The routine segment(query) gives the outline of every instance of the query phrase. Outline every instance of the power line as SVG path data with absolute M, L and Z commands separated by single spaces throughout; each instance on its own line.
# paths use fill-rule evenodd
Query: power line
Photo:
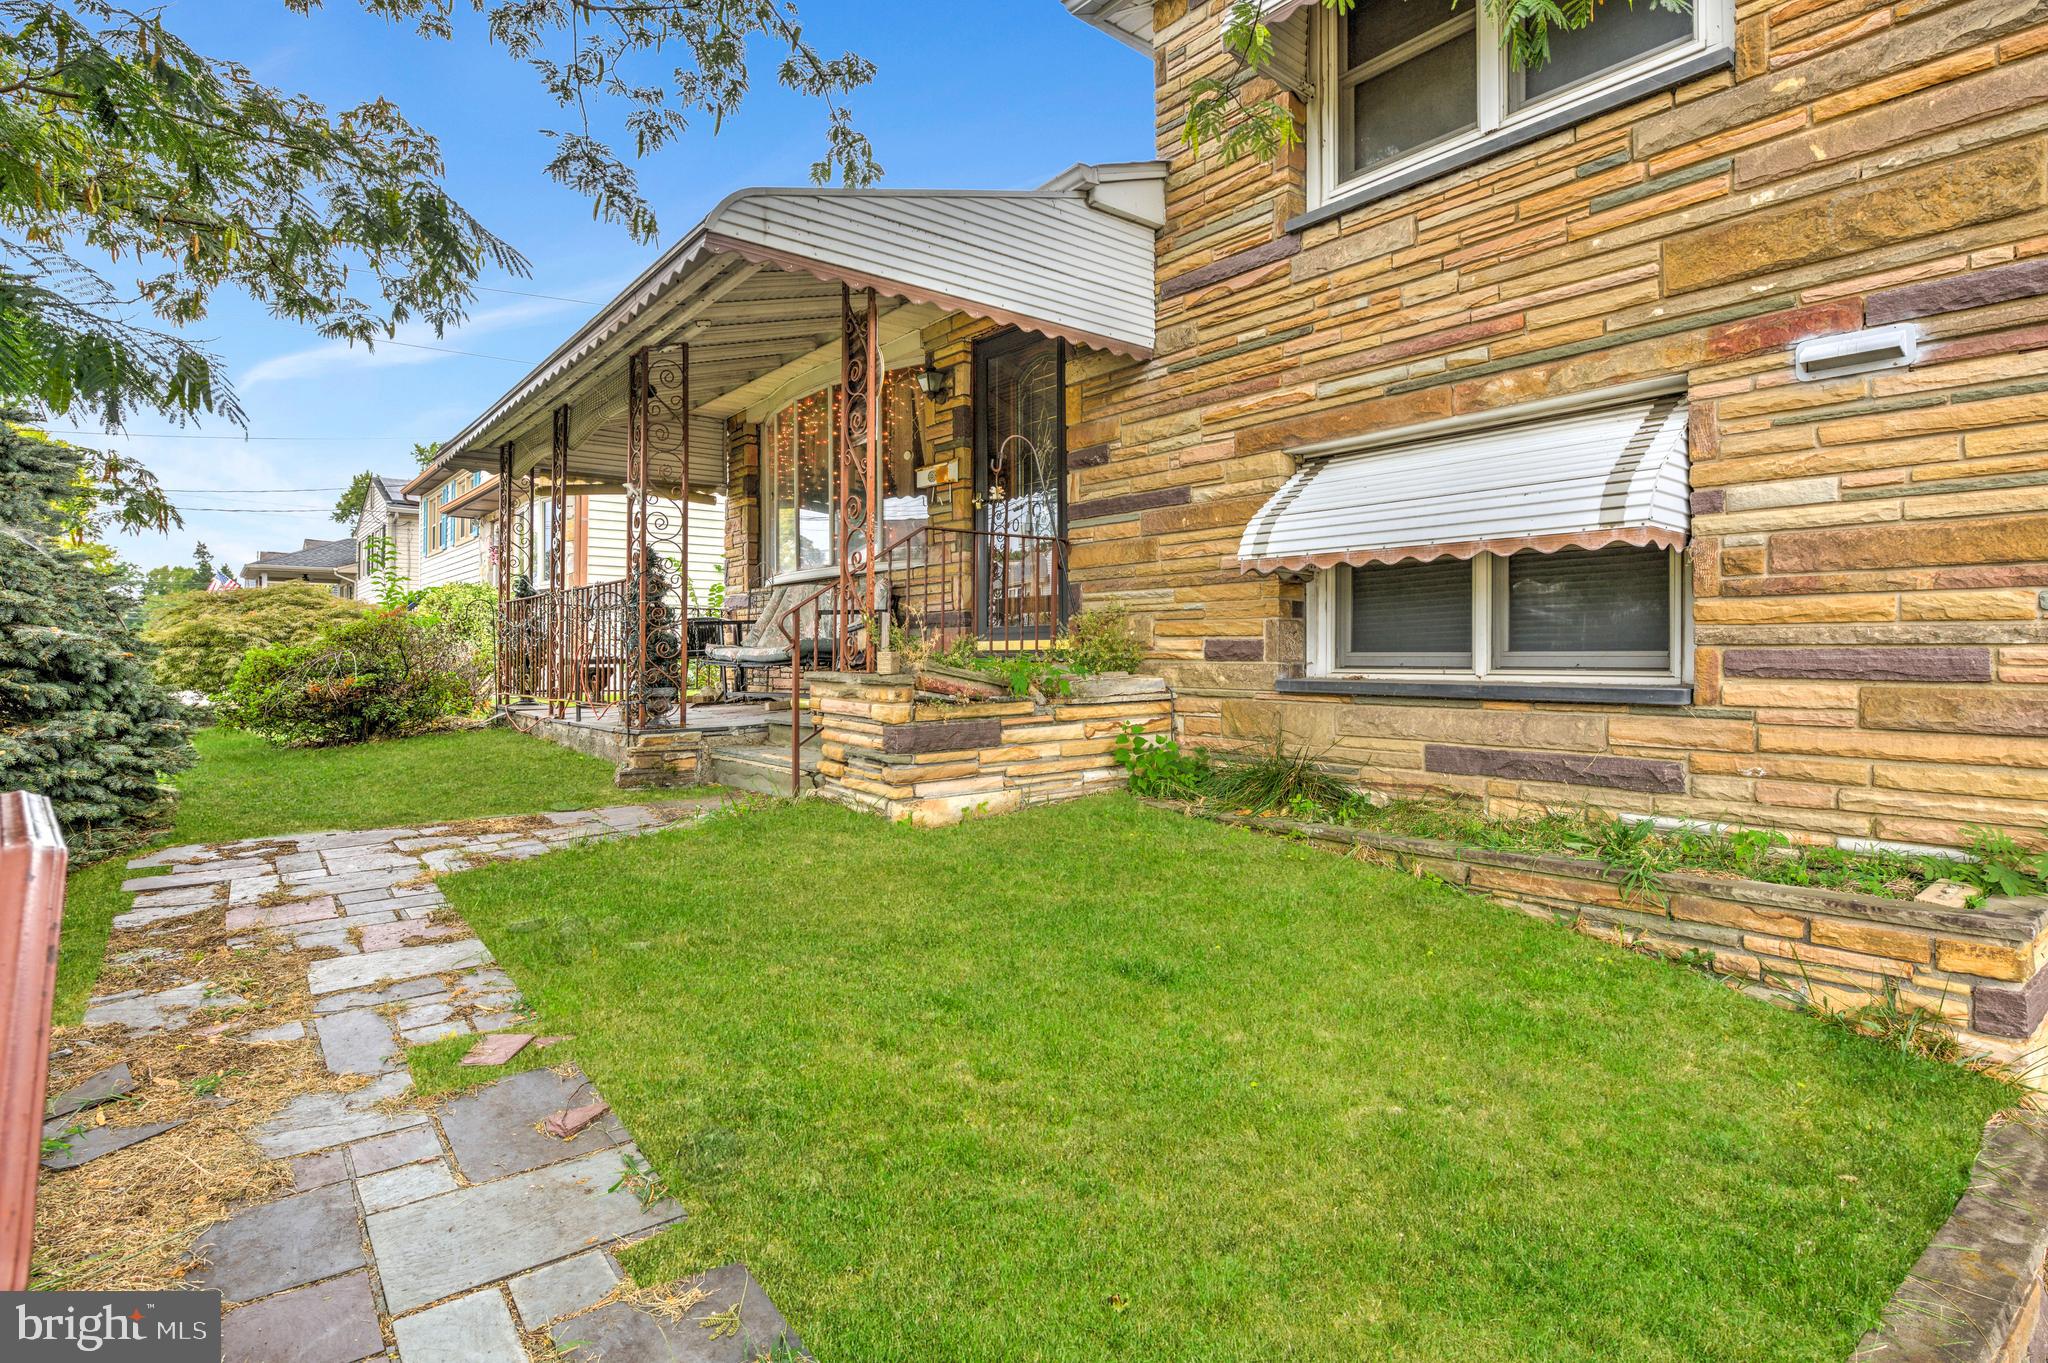
M 385 339 L 381 344 L 474 358 L 481 358 L 525 365 L 531 365 L 530 361 L 516 358 L 455 349 L 447 347 L 398 341 L 394 339 Z
M 302 515 L 309 514 L 332 514 L 333 508 L 328 506 L 287 508 L 263 508 L 196 506 L 181 506 L 177 508 L 180 513 L 191 512 L 246 514 Z
M 100 433 L 71 430 L 57 434 L 100 440 L 144 439 L 227 440 L 250 442 L 287 442 L 296 443 L 321 442 L 362 443 L 376 441 L 416 443 L 403 436 L 378 435 L 374 436 L 296 436 L 190 433 Z
M 473 287 L 480 291 L 553 301 L 559 301 L 587 306 L 601 306 L 595 301 L 548 294 L 508 289 L 490 286 L 475 285 Z

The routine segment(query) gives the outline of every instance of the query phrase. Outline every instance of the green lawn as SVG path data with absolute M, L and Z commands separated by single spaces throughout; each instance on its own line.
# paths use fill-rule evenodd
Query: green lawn
M 283 749 L 245 733 L 209 728 L 194 735 L 200 760 L 176 779 L 180 794 L 172 827 L 151 845 L 218 842 L 284 833 L 376 828 L 486 816 L 584 808 L 664 798 L 664 792 L 623 792 L 614 787 L 612 765 L 504 728 L 444 734 L 393 742 L 314 750 Z M 67 883 L 55 1012 L 58 1025 L 76 1022 L 100 970 L 111 918 L 126 908 L 129 897 L 118 890 L 126 861 L 140 853 L 132 849 L 102 863 L 72 868 Z
M 2011 1098 L 2003 1087 L 1751 1001 L 1712 981 L 1435 885 L 1109 797 L 936 831 L 913 831 L 818 802 L 740 811 L 695 828 L 478 870 L 442 882 L 537 1008 L 543 1030 L 576 1034 L 576 1053 L 692 1217 L 627 1256 L 646 1284 L 737 1259 L 749 1264 L 821 1359 L 1227 1363 L 1255 1360 L 1811 1360 L 1841 1363 L 1953 1206 L 1989 1115 Z

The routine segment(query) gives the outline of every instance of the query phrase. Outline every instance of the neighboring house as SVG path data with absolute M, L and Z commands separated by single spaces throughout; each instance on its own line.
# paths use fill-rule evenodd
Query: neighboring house
M 287 582 L 300 582 L 325 586 L 337 597 L 352 598 L 354 590 L 353 569 L 357 559 L 357 544 L 353 538 L 326 540 L 305 539 L 301 550 L 262 552 L 256 560 L 244 565 L 241 575 L 243 580 L 253 586 L 264 587 Z
M 422 510 L 422 554 L 418 585 L 431 586 L 454 582 L 492 583 L 498 503 L 496 477 L 477 470 L 460 471 L 452 476 L 430 469 L 405 486 L 405 494 L 418 497 Z M 563 586 L 581 586 L 617 580 L 626 574 L 626 513 L 623 495 L 578 495 L 567 498 Z M 551 558 L 547 551 L 548 523 L 542 500 L 529 501 L 526 488 L 520 486 L 514 531 L 514 571 L 536 590 L 545 590 Z M 723 513 L 722 498 L 707 496 L 691 506 L 690 580 L 701 595 L 721 574 Z M 673 515 L 674 502 L 658 503 L 663 515 Z
M 356 521 L 353 537 L 357 547 L 354 562 L 345 574 L 353 583 L 355 599 L 366 602 L 379 602 L 383 596 L 375 576 L 376 554 L 386 554 L 387 566 L 409 582 L 418 585 L 421 572 L 419 503 L 405 491 L 405 479 L 379 475 L 372 478 L 363 508 Z
M 446 446 L 427 478 L 474 472 L 564 494 L 543 519 L 573 529 L 568 490 L 726 496 L 723 554 L 736 605 L 772 615 L 806 592 L 861 590 L 867 527 L 879 521 L 892 547 L 876 574 L 898 631 L 1040 648 L 1074 607 L 1127 606 L 1192 743 L 1300 747 L 1351 779 L 1390 791 L 1467 794 L 1503 815 L 1566 805 L 1775 827 L 1805 839 L 1966 845 L 1976 824 L 2038 837 L 2048 811 L 2048 148 L 2037 127 L 2048 70 L 2048 26 L 2037 10 L 1980 0 L 1902 11 L 1858 0 L 1828 9 L 1606 6 L 1538 72 L 1509 68 L 1489 5 L 1364 0 L 1346 17 L 1304 0 L 1267 0 L 1275 57 L 1245 93 L 1294 111 L 1308 140 L 1271 164 L 1181 137 L 1194 82 L 1238 73 L 1221 40 L 1226 0 L 1064 0 L 1072 11 L 1155 57 L 1160 161 L 1077 168 L 1034 191 L 754 189 L 735 193 Z M 638 653 L 578 622 L 510 690 L 578 703 L 615 699 Z M 880 485 L 866 487 L 864 429 L 878 430 Z M 525 612 L 529 635 L 582 617 Z
M 1174 681 L 1181 729 L 1197 743 L 1292 741 L 1348 775 L 1391 791 L 1457 791 L 1504 813 L 1585 804 L 1668 817 L 1776 826 L 1804 839 L 1966 845 L 1979 824 L 2038 840 L 2048 812 L 2048 302 L 2048 15 L 1987 0 L 1905 10 L 1865 0 L 1819 8 L 1694 0 L 1689 13 L 1608 4 L 1538 72 L 1508 68 L 1489 5 L 1366 0 L 1346 19 L 1313 4 L 1268 0 L 1280 81 L 1258 84 L 1303 117 L 1307 144 L 1275 165 L 1189 150 L 1179 136 L 1196 78 L 1230 75 L 1222 0 L 1065 0 L 1069 8 L 1155 57 L 1161 157 L 1172 164 L 1168 224 L 1157 245 L 1157 354 L 1073 393 L 1071 560 L 1085 603 L 1124 601 L 1145 618 L 1155 666 Z

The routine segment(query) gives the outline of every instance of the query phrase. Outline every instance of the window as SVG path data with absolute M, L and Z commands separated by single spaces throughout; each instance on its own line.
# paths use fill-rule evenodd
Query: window
M 1321 88 L 1335 93 L 1319 108 L 1317 174 L 1319 197 L 1327 198 L 1471 149 L 1577 104 L 1589 104 L 1623 84 L 1658 73 L 1727 42 L 1732 22 L 1728 0 L 1695 0 L 1689 13 L 1653 8 L 1649 0 L 1599 6 L 1592 23 L 1577 31 L 1551 30 L 1551 60 L 1535 71 L 1512 68 L 1491 6 L 1438 0 L 1361 0 L 1349 15 L 1320 17 Z
M 763 424 L 762 439 L 766 468 L 765 559 L 770 577 L 830 566 L 838 561 L 837 449 L 841 419 L 840 388 L 836 385 L 810 393 L 771 415 Z M 884 374 L 881 423 L 885 531 L 892 543 L 923 525 L 928 511 L 914 483 L 919 447 L 916 370 L 904 369 Z
M 1332 576 L 1335 670 L 1377 673 L 1556 676 L 1574 679 L 1607 674 L 1636 679 L 1673 676 L 1681 654 L 1681 556 L 1663 549 L 1613 546 L 1597 550 L 1567 550 L 1338 568 Z
M 448 514 L 448 506 L 479 485 L 482 475 L 475 471 L 465 471 L 457 474 L 427 497 L 426 552 L 431 555 L 471 540 L 481 532 L 475 521 Z

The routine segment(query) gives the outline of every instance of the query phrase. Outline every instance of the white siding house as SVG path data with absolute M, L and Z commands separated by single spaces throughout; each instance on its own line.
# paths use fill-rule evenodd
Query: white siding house
M 377 603 L 383 598 L 372 568 L 373 545 L 388 541 L 393 555 L 391 566 L 406 580 L 416 582 L 421 571 L 419 504 L 405 494 L 403 478 L 373 476 L 364 508 L 355 525 L 356 550 L 353 571 L 355 600 Z

